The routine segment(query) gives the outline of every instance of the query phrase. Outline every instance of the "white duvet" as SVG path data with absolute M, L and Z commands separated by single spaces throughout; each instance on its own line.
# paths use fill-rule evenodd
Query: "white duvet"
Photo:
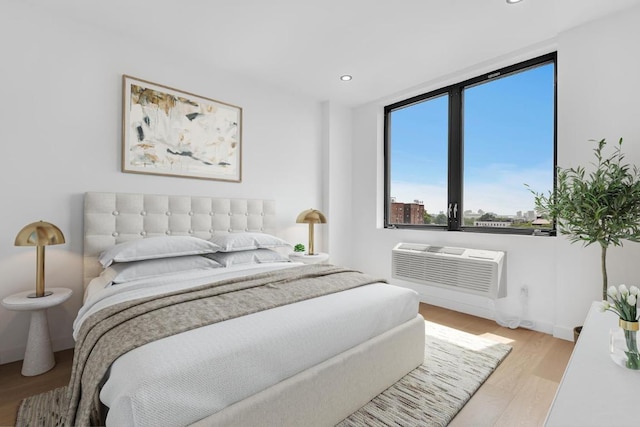
M 372 284 L 226 321 L 165 338 L 142 346 L 124 355 L 115 361 L 100 394 L 101 401 L 108 407 L 107 426 L 171 426 L 188 425 L 338 354 L 356 345 L 414 318 L 418 311 L 418 296 L 414 291 L 386 284 Z M 86 301 L 74 323 L 74 337 L 85 319 L 97 310 L 122 301 L 189 287 L 224 279 L 300 265 L 292 262 L 234 267 L 192 272 L 105 287 L 97 278 L 87 288 Z

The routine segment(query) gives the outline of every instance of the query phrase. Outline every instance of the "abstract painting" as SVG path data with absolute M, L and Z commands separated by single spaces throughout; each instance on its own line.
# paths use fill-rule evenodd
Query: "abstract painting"
M 143 173 L 237 182 L 241 182 L 241 133 L 242 109 L 239 107 L 146 81 L 123 75 L 123 127 L 122 172 Z

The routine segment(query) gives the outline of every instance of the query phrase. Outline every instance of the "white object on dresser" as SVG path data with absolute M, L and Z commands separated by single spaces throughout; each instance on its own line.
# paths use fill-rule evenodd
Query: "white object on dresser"
M 33 376 L 41 374 L 50 370 L 55 366 L 55 361 L 51 345 L 46 309 L 55 306 L 64 302 L 71 296 L 73 290 L 66 288 L 48 288 L 53 293 L 47 296 L 35 298 L 29 298 L 28 296 L 33 291 L 26 291 L 5 297 L 2 301 L 2 305 L 9 310 L 16 311 L 31 311 L 31 316 L 28 339 L 22 369 L 22 375 L 27 376 Z
M 289 255 L 289 259 L 294 262 L 300 262 L 306 264 L 321 264 L 328 263 L 329 258 L 329 254 L 325 253 L 316 253 L 312 255 L 307 254 L 302 252 L 294 252 Z
M 595 301 L 592 305 L 553 401 L 545 423 L 547 427 L 594 426 L 638 426 L 640 422 L 636 408 L 637 397 L 640 392 L 640 372 L 630 370 L 619 366 L 610 358 L 609 347 L 610 331 L 618 329 L 618 316 L 611 312 L 600 312 L 601 301 Z

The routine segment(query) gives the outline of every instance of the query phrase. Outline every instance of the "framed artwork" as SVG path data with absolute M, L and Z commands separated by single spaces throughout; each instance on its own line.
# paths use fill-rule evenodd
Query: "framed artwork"
M 241 182 L 241 142 L 242 109 L 236 106 L 146 81 L 123 75 L 123 119 L 122 172 L 153 174 L 237 182 Z

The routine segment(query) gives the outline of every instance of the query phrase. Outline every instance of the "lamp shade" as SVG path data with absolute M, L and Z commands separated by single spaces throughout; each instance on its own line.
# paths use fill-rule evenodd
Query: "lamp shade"
M 15 239 L 15 246 L 42 246 L 64 244 L 65 240 L 64 235 L 58 227 L 50 223 L 43 221 L 36 221 L 25 226 L 20 230 Z
M 325 215 L 321 211 L 314 209 L 307 209 L 299 214 L 296 220 L 296 223 L 327 223 Z

